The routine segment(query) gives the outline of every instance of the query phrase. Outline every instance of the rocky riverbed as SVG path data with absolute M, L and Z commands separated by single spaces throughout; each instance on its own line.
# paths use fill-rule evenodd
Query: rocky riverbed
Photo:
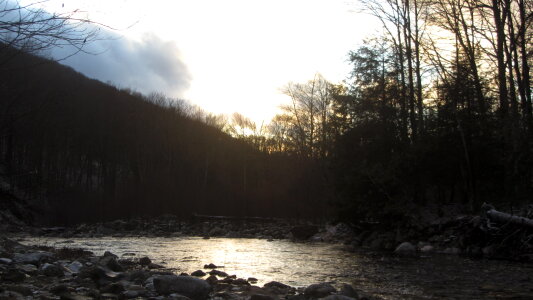
M 533 228 L 526 228 L 507 223 L 499 224 L 488 219 L 482 215 L 454 215 L 446 217 L 417 218 L 393 228 L 382 228 L 380 224 L 364 223 L 347 225 L 343 223 L 329 224 L 281 219 L 235 219 L 220 217 L 209 218 L 201 217 L 182 219 L 172 215 L 166 215 L 156 218 L 138 218 L 88 224 L 83 223 L 72 227 L 30 227 L 18 224 L 5 225 L 4 231 L 13 234 L 27 234 L 40 237 L 91 238 L 107 236 L 116 237 L 174 237 L 199 236 L 207 239 L 213 237 L 240 238 L 251 238 L 271 240 L 283 239 L 344 244 L 355 249 L 362 248 L 391 251 L 404 254 L 418 254 L 441 253 L 453 255 L 464 255 L 476 258 L 480 257 L 526 261 L 533 261 Z
M 190 274 L 176 274 L 160 265 L 153 263 L 149 257 L 131 258 L 121 258 L 108 251 L 98 257 L 90 252 L 80 249 L 27 246 L 7 238 L 0 238 L 0 299 L 147 299 L 191 299 L 195 300 L 212 299 L 245 299 L 258 300 L 281 299 L 316 299 L 339 300 L 363 299 L 367 297 L 357 293 L 352 286 L 345 284 L 338 290 L 329 283 L 317 283 L 298 289 L 276 281 L 268 282 L 261 287 L 254 285 L 258 280 L 254 278 L 241 278 L 218 270 L 218 266 L 210 264 Z

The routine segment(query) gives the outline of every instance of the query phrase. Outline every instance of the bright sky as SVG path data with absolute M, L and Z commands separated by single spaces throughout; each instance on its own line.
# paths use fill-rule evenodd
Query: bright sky
M 149 1 L 102 0 L 51 0 L 47 5 L 51 10 L 60 9 L 70 10 L 78 8 L 88 12 L 90 18 L 118 29 L 120 34 L 129 39 L 140 40 L 148 33 L 153 34 L 166 41 L 175 42 L 181 58 L 192 76 L 190 87 L 180 95 L 168 96 L 185 98 L 211 112 L 228 114 L 239 112 L 258 122 L 269 121 L 278 110 L 279 105 L 288 99 L 278 90 L 290 81 L 305 82 L 318 72 L 331 82 L 339 82 L 348 76 L 350 67 L 346 60 L 348 51 L 355 49 L 364 37 L 378 29 L 376 22 L 369 16 L 354 12 L 355 1 L 339 0 L 188 0 Z

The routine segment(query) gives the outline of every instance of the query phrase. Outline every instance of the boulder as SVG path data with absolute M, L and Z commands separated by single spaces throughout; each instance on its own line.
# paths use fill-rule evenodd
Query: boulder
M 212 263 L 211 263 L 204 265 L 204 269 L 214 269 L 224 267 L 222 266 L 218 266 Z
M 83 266 L 83 265 L 81 262 L 77 261 L 73 261 L 73 262 L 64 266 L 67 271 L 73 274 L 78 274 Z
M 209 232 L 209 236 L 215 236 L 213 237 L 219 236 L 223 236 L 227 234 L 227 232 L 223 229 L 219 227 L 213 227 Z
M 51 286 L 50 285 L 49 290 L 50 292 L 56 295 L 59 295 L 65 293 L 69 290 L 67 285 L 65 284 L 55 284 Z
M 434 248 L 432 245 L 427 245 L 423 246 L 420 250 L 422 253 L 429 253 L 434 252 L 435 249 Z
M 101 293 L 105 293 L 118 294 L 126 290 L 125 289 L 122 284 L 116 283 L 111 283 L 101 288 L 100 291 Z
M 25 273 L 20 270 L 12 268 L 10 269 L 9 269 L 2 274 L 2 281 L 16 282 L 20 282 L 24 281 L 26 277 Z
M 198 270 L 193 272 L 192 271 L 191 276 L 200 277 L 204 276 L 207 274 L 201 270 Z
M 449 254 L 456 255 L 461 253 L 461 250 L 459 248 L 453 247 L 449 247 L 451 248 L 447 248 L 442 251 L 442 253 L 447 254 Z
M 117 260 L 117 256 L 113 254 L 109 255 L 105 255 L 111 252 L 106 252 L 103 257 L 99 259 L 99 264 L 106 267 L 115 272 L 121 272 L 125 269 L 119 264 Z
M 336 292 L 336 290 L 331 284 L 327 283 L 319 283 L 317 284 L 313 284 L 305 288 L 304 293 L 305 297 L 318 298 L 322 298 Z
M 277 298 L 268 295 L 258 294 L 253 294 L 252 296 L 251 294 L 250 300 L 277 300 Z
M 145 257 L 140 258 L 139 263 L 140 265 L 147 266 L 151 264 L 152 262 L 150 258 L 145 256 Z
M 64 276 L 64 274 L 60 267 L 54 264 L 53 264 L 46 263 L 41 266 L 40 270 L 43 275 L 50 277 L 60 277 Z
M 168 299 L 173 300 L 189 300 L 191 299 L 187 297 L 176 293 L 175 293 L 168 295 Z
M 343 284 L 339 293 L 341 295 L 349 297 L 359 299 L 358 294 L 353 287 L 349 284 Z
M 32 296 L 33 294 L 32 289 L 34 289 L 36 288 L 30 285 L 22 285 L 18 284 L 14 285 L 13 284 L 11 285 L 7 285 L 3 287 L 6 289 L 6 290 L 18 293 L 24 296 Z
M 400 254 L 411 254 L 416 252 L 416 247 L 412 244 L 408 242 L 403 242 L 396 248 L 394 252 Z
M 265 288 L 271 288 L 286 289 L 290 289 L 291 287 L 282 283 L 276 281 L 272 281 L 265 284 L 264 285 Z
M 41 251 L 42 252 L 25 253 L 23 254 L 19 253 L 15 253 L 13 257 L 13 261 L 17 263 L 30 264 L 32 264 L 38 266 L 43 262 L 51 260 L 53 258 L 53 254 L 49 252 Z
M 213 285 L 217 284 L 218 280 L 218 278 L 214 275 L 210 275 L 209 277 L 204 280 L 210 284 L 211 285 Z
M 228 274 L 222 271 L 217 270 L 213 270 L 208 273 L 211 275 L 213 275 L 221 277 L 227 277 L 228 275 Z
M 8 265 L 12 263 L 12 260 L 8 258 L 0 258 L 0 264 Z
M 248 281 L 242 278 L 239 278 L 234 280 L 233 279 L 232 284 L 237 285 L 248 285 L 249 287 L 250 283 Z
M 17 267 L 21 270 L 27 274 L 32 275 L 36 274 L 38 272 L 38 268 L 34 265 L 30 264 L 24 264 L 22 265 L 18 265 Z
M 306 240 L 310 238 L 314 235 L 318 233 L 318 226 L 312 225 L 299 225 L 291 228 L 290 232 L 291 232 L 294 239 L 301 240 Z
M 155 276 L 153 281 L 156 291 L 161 294 L 168 295 L 173 293 L 177 293 L 185 296 L 195 300 L 202 300 L 207 298 L 211 290 L 211 286 L 205 281 L 194 277 L 184 276 L 166 275 Z

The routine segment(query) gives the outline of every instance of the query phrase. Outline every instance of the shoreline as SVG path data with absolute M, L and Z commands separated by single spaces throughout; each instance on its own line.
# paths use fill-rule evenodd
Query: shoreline
M 216 299 L 242 299 L 261 300 L 290 299 L 297 300 L 322 298 L 332 300 L 371 299 L 358 294 L 352 286 L 345 284 L 338 290 L 329 283 L 318 283 L 302 288 L 295 288 L 276 281 L 269 282 L 260 287 L 253 284 L 258 280 L 251 278 L 242 278 L 220 271 L 220 267 L 212 265 L 199 266 L 198 270 L 189 274 L 182 273 L 177 275 L 170 269 L 153 263 L 148 256 L 137 258 L 131 257 L 121 258 L 108 251 L 99 257 L 86 250 L 71 248 L 54 248 L 42 246 L 26 246 L 8 238 L 0 238 L 0 299 L 26 299 L 32 297 L 39 299 L 130 299 L 134 298 L 145 299 L 191 299 L 195 300 Z
M 431 222 L 406 224 L 395 229 L 383 229 L 373 224 L 348 225 L 344 223 L 330 224 L 319 224 L 308 221 L 292 221 L 284 219 L 226 219 L 214 218 L 182 219 L 172 215 L 166 215 L 156 218 L 137 218 L 126 220 L 118 220 L 88 224 L 83 223 L 73 227 L 34 227 L 23 225 L 10 225 L 2 230 L 11 236 L 24 235 L 38 237 L 83 238 L 116 237 L 162 237 L 173 238 L 198 236 L 206 239 L 214 237 L 263 239 L 270 241 L 275 240 L 287 240 L 303 242 L 318 242 L 334 244 L 343 244 L 355 251 L 362 248 L 378 251 L 385 251 L 402 255 L 426 255 L 436 253 L 454 255 L 461 255 L 474 258 L 503 259 L 512 261 L 533 262 L 533 244 L 527 238 L 531 233 L 531 229 L 518 227 L 512 224 L 495 224 L 482 216 L 472 215 L 462 215 L 443 218 L 436 218 Z

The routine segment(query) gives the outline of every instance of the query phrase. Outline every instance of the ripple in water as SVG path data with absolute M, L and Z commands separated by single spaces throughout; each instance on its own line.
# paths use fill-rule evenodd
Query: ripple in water
M 100 256 L 105 251 L 110 251 L 120 256 L 134 252 L 136 257 L 149 256 L 152 260 L 176 271 L 189 273 L 202 268 L 204 264 L 212 263 L 223 266 L 222 270 L 229 274 L 234 274 L 241 278 L 256 277 L 259 285 L 275 280 L 297 287 L 304 287 L 310 284 L 320 282 L 331 282 L 339 287 L 342 283 L 352 284 L 356 289 L 387 299 L 495 299 L 507 298 L 520 299 L 533 299 L 533 266 L 508 262 L 481 260 L 472 260 L 454 256 L 436 256 L 429 258 L 401 258 L 382 253 L 361 251 L 357 253 L 348 252 L 340 245 L 303 243 L 295 243 L 283 240 L 270 242 L 265 240 L 220 238 L 203 239 L 194 237 L 176 238 L 125 238 L 105 237 L 101 238 L 64 239 L 58 238 L 26 238 L 20 242 L 27 244 L 60 247 L 84 248 Z

